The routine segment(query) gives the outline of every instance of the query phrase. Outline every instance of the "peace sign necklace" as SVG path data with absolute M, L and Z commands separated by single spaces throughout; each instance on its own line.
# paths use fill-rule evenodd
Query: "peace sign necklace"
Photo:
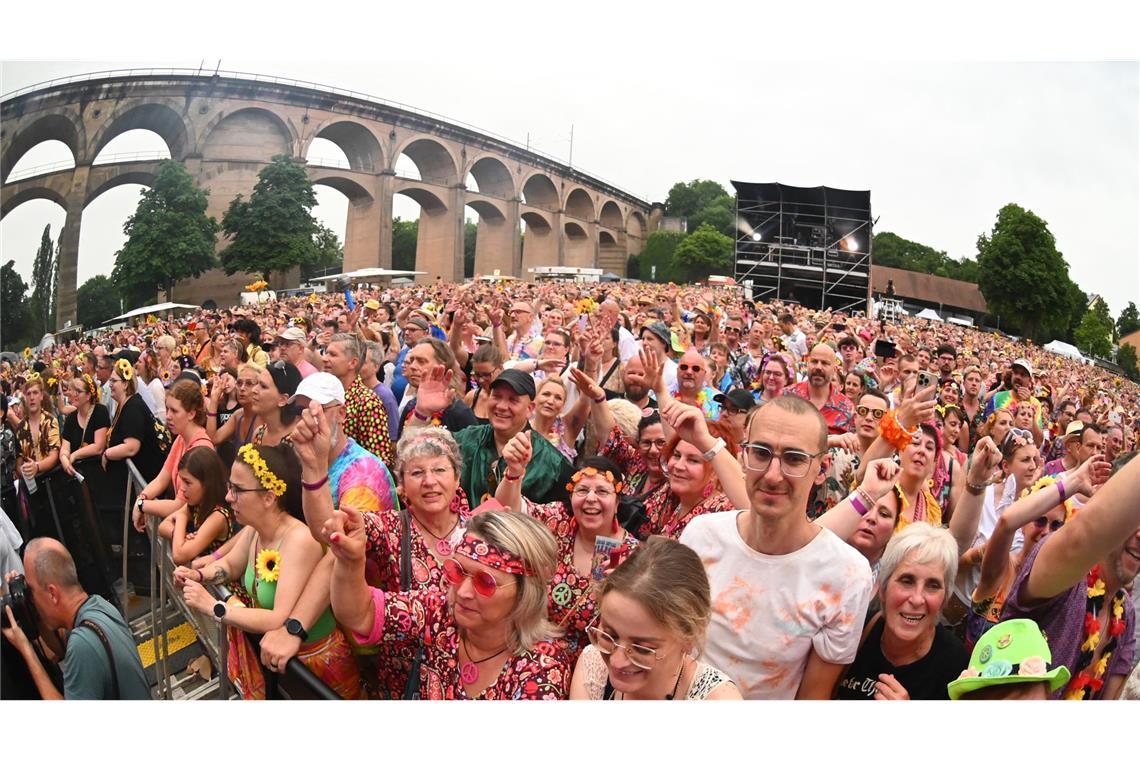
M 474 660 L 471 656 L 466 644 L 465 638 L 460 637 L 461 645 L 469 661 L 461 667 L 460 674 L 462 682 L 466 685 L 473 684 L 479 680 L 480 672 L 479 665 L 500 655 L 508 649 L 505 646 L 496 652 L 488 656 L 478 660 Z
M 436 552 L 442 556 L 450 556 L 453 552 L 453 548 L 449 540 L 459 523 L 459 516 L 456 517 L 456 521 L 450 529 L 442 536 L 436 534 L 428 528 L 411 512 L 412 519 L 418 527 L 436 539 Z

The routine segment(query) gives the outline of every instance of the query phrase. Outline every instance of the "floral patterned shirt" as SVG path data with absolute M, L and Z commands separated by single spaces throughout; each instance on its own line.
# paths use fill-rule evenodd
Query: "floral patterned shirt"
M 679 518 L 675 515 L 680 507 L 679 498 L 667 487 L 657 489 L 644 499 L 648 519 L 638 532 L 637 539 L 644 541 L 651 535 L 660 535 L 677 541 L 682 532 L 692 519 L 700 515 L 728 511 L 732 511 L 736 509 L 725 494 L 717 490 L 707 496 L 685 515 Z
M 828 425 L 829 434 L 837 435 L 849 432 L 854 414 L 854 407 L 850 399 L 832 387 L 829 398 L 820 411 Z M 794 395 L 811 402 L 810 398 L 809 381 L 804 381 L 788 387 L 783 391 L 783 395 Z
M 16 443 L 20 451 L 20 456 L 26 460 L 39 460 L 45 458 L 54 450 L 59 450 L 61 443 L 61 439 L 59 423 L 55 415 L 45 411 L 41 411 L 37 434 L 34 440 L 28 418 L 21 420 L 15 432 Z
M 392 470 L 395 466 L 395 453 L 390 434 L 387 412 L 382 402 L 375 392 L 366 386 L 358 375 L 346 391 L 345 398 L 346 414 L 343 433 L 352 438 L 365 449 L 379 457 Z
M 526 500 L 526 511 L 548 527 L 554 535 L 558 548 L 558 566 L 548 588 L 548 618 L 565 632 L 565 641 L 571 667 L 575 663 L 578 656 L 589 642 L 585 629 L 598 614 L 597 604 L 590 576 L 583 576 L 574 565 L 575 540 L 577 535 L 577 523 L 569 508 L 561 502 L 535 504 Z M 623 542 L 628 552 L 638 545 L 637 539 L 624 530 Z
M 382 590 L 373 588 L 374 622 L 367 638 L 352 634 L 357 643 L 365 645 L 386 642 L 414 648 L 424 641 L 424 659 L 421 668 L 420 698 L 439 700 L 562 700 L 568 697 L 571 670 L 566 659 L 563 644 L 551 641 L 540 641 L 523 653 L 508 656 L 497 678 L 479 694 L 472 695 L 467 692 L 461 678 L 460 652 L 461 634 L 442 591 L 417 591 L 387 594 Z

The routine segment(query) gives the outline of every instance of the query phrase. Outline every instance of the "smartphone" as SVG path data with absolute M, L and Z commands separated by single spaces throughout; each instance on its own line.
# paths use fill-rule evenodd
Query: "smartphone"
M 841 322 L 837 322 L 833 324 L 832 323 L 831 327 L 834 331 L 839 332 L 844 332 L 847 328 L 846 324 Z
M 917 379 L 917 389 L 921 390 L 931 386 L 936 386 L 938 383 L 938 377 L 932 373 L 925 371 L 919 371 Z
M 596 536 L 591 568 L 591 578 L 596 581 L 603 581 L 605 577 L 605 571 L 610 568 L 609 562 L 615 550 L 622 546 L 622 541 L 615 538 L 603 536 Z
M 897 352 L 897 348 L 893 341 L 881 338 L 876 340 L 874 348 L 874 355 L 881 358 L 892 358 L 896 356 Z

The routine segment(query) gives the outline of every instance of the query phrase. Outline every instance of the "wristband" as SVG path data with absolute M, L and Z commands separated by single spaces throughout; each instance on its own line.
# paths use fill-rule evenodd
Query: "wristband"
M 725 449 L 726 445 L 725 441 L 721 438 L 717 438 L 712 448 L 702 454 L 702 459 L 706 462 L 711 462 L 719 452 Z
M 524 468 L 523 472 L 516 476 L 511 476 L 509 472 L 504 472 L 504 480 L 508 482 L 516 482 L 520 480 L 524 476 L 526 472 Z
M 860 516 L 865 515 L 874 501 L 858 486 L 849 497 L 854 508 Z
M 1067 500 L 1066 490 L 1065 489 L 1063 480 L 1059 477 L 1056 482 L 1056 485 L 1060 495 L 1060 500 L 1062 504 Z
M 308 483 L 302 480 L 301 485 L 305 490 L 314 491 L 318 490 L 328 482 L 329 478 L 328 473 L 321 479 L 313 483 Z
M 211 412 L 207 411 L 206 413 L 208 417 L 215 418 L 219 415 L 215 412 Z
M 413 408 L 413 413 L 415 418 L 421 422 L 425 422 L 429 420 L 430 416 L 421 415 L 418 406 Z
M 200 568 L 197 568 L 196 571 L 198 572 L 199 576 L 199 583 L 204 584 L 204 574 Z
M 604 403 L 607 398 L 606 394 L 603 389 L 599 397 L 591 398 L 596 403 Z
M 967 480 L 966 484 L 966 488 L 969 493 L 973 495 L 981 495 L 986 489 L 988 484 L 975 485 Z
M 214 561 L 220 561 L 221 557 L 218 551 L 213 551 L 215 552 L 212 552 L 211 556 Z

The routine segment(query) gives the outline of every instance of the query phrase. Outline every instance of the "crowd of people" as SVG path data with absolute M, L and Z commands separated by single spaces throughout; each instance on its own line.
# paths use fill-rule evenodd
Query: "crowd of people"
M 128 459 L 147 481 L 131 510 L 136 530 L 155 524 L 178 565 L 173 579 L 189 606 L 224 621 L 229 635 L 229 675 L 247 700 L 266 697 L 266 675 L 297 658 L 341 697 L 395 699 L 1113 699 L 1139 695 L 1133 590 L 1140 563 L 1139 387 L 1096 366 L 1080 364 L 1001 334 L 910 318 L 891 320 L 744 298 L 736 288 L 618 283 L 476 282 L 318 294 L 142 321 L 0 363 L 7 447 L 5 511 L 26 535 L 39 480 L 54 471 L 81 477 L 109 503 L 125 500 Z M 42 561 L 26 577 L 37 606 L 55 597 Z M 63 563 L 83 548 L 55 543 L 40 548 Z M 23 654 L 33 650 L 15 625 L 3 633 Z M 232 593 L 223 603 L 209 589 L 223 586 Z

